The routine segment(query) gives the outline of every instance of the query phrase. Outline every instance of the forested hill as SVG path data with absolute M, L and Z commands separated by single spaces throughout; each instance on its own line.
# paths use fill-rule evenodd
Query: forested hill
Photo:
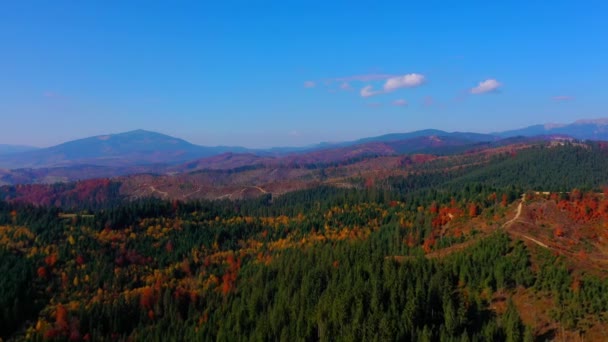
M 608 198 L 596 191 L 605 183 L 600 170 L 606 162 L 602 145 L 565 144 L 459 155 L 449 158 L 399 159 L 399 174 L 370 172 L 350 177 L 351 187 L 320 185 L 275 196 L 267 194 L 249 199 L 196 200 L 184 201 L 149 198 L 124 201 L 120 192 L 121 182 L 101 182 L 94 192 L 81 192 L 84 182 L 66 186 L 63 191 L 76 197 L 56 197 L 49 205 L 35 206 L 20 201 L 0 202 L 0 338 L 7 340 L 65 341 L 304 340 L 524 341 L 550 339 L 604 341 L 608 308 L 608 281 L 605 266 L 608 261 Z M 328 178 L 340 168 L 324 170 Z M 577 166 L 588 168 L 586 173 L 576 173 Z
M 416 202 L 384 201 L 375 190 L 348 193 L 330 188 L 295 193 L 273 203 L 261 201 L 190 202 L 138 201 L 110 209 L 71 214 L 55 208 L 40 208 L 0 203 L 0 268 L 2 273 L 0 336 L 14 340 L 151 340 L 158 341 L 259 339 L 264 340 L 332 340 L 337 336 L 345 340 L 376 339 L 447 341 L 529 341 L 538 338 L 587 336 L 592 341 L 603 327 L 602 312 L 608 311 L 608 283 L 592 269 L 570 271 L 571 258 L 550 253 L 530 242 L 524 243 L 505 226 L 515 214 L 518 197 L 507 189 L 484 189 L 469 198 L 465 189 L 450 196 L 420 197 Z M 530 317 L 526 301 L 531 297 L 540 304 L 536 317 Z M 584 224 L 589 227 L 605 223 L 603 216 Z M 304 211 L 299 200 L 316 204 Z
M 568 191 L 575 188 L 600 191 L 608 182 L 608 150 L 605 143 L 587 143 L 552 143 L 518 144 L 448 156 L 421 155 L 391 156 L 368 156 L 336 164 L 321 164 L 281 166 L 257 164 L 230 169 L 211 169 L 181 174 L 163 175 L 145 174 L 109 179 L 98 179 L 49 185 L 37 184 L 0 187 L 0 198 L 10 202 L 28 203 L 38 205 L 53 205 L 69 208 L 102 208 L 141 198 L 152 197 L 168 200 L 226 199 L 231 200 L 251 199 L 270 196 L 273 201 L 291 192 L 322 187 L 337 187 L 346 192 L 375 187 L 380 193 L 393 192 L 391 196 L 402 199 L 417 192 L 431 190 L 439 192 L 466 186 L 477 187 L 510 187 L 520 192 L 528 190 L 543 191 Z

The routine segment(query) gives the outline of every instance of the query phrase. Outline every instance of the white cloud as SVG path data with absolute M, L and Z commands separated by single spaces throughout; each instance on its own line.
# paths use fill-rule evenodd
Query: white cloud
M 502 85 L 501 83 L 494 79 L 488 79 L 478 83 L 480 84 L 477 85 L 477 86 L 470 89 L 470 93 L 473 94 L 481 94 L 495 91 L 499 89 Z
M 412 73 L 413 74 L 408 74 L 387 79 L 384 85 L 384 92 L 390 92 L 400 88 L 406 88 L 419 86 L 425 82 L 425 76 L 420 74 Z
M 304 83 L 304 87 L 307 88 L 314 88 L 316 85 L 317 84 L 313 81 L 305 81 Z
M 389 93 L 401 88 L 407 88 L 416 87 L 422 85 L 425 81 L 425 76 L 420 74 L 414 73 L 398 76 L 394 76 L 387 79 L 383 86 L 383 90 L 373 91 L 371 84 L 363 88 L 360 93 L 362 97 L 367 97 L 385 93 Z
M 374 91 L 372 86 L 370 85 L 368 85 L 361 89 L 360 94 L 363 98 L 374 96 L 382 93 L 382 91 Z
M 402 99 L 398 99 L 392 102 L 394 103 L 391 103 L 395 106 L 407 106 L 408 104 L 408 102 L 406 100 Z

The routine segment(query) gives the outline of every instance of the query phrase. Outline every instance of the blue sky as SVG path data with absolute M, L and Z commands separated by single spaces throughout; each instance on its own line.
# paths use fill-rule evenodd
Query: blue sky
M 605 18 L 608 8 L 604 1 L 399 1 L 378 3 L 349 1 L 195 1 L 0 1 L 0 111 L 3 130 L 0 143 L 46 146 L 81 137 L 143 128 L 176 136 L 204 145 L 241 145 L 251 147 L 302 145 L 429 128 L 457 131 L 489 132 L 548 122 L 570 122 L 578 119 L 604 117 L 608 103 L 608 25 Z

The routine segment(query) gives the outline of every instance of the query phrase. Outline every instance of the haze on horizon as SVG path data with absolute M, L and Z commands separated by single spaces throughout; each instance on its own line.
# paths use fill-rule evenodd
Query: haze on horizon
M 605 81 L 608 77 L 608 49 L 605 39 L 608 29 L 605 17 L 608 6 L 605 2 L 554 1 L 550 3 L 465 1 L 449 4 L 444 1 L 401 3 L 308 2 L 304 4 L 234 2 L 203 2 L 177 6 L 173 3 L 36 1 L 0 3 L 0 110 L 3 130 L 0 143 L 48 146 L 83 137 L 141 129 L 161 132 L 202 145 L 239 145 L 248 147 L 299 146 L 326 141 L 342 141 L 389 133 L 431 128 L 453 131 L 493 132 L 548 122 L 569 123 L 579 119 L 606 117 Z

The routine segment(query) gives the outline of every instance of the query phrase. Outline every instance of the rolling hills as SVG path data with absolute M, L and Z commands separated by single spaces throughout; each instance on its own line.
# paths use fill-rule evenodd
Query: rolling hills
M 298 148 L 280 147 L 262 150 L 223 146 L 211 147 L 199 146 L 180 139 L 154 132 L 139 130 L 123 133 L 98 136 L 76 140 L 47 148 L 35 149 L 24 147 L 10 147 L 0 148 L 0 185 L 8 185 L 38 183 L 45 184 L 140 174 L 176 174 L 211 169 L 224 170 L 242 168 L 276 167 L 289 168 L 323 168 L 370 158 L 422 154 L 437 156 L 453 155 L 519 144 L 530 144 L 536 142 L 576 139 L 606 139 L 607 119 L 577 121 L 568 125 L 536 125 L 524 129 L 491 134 L 429 130 L 390 134 L 345 142 L 325 143 Z
M 573 188 L 599 189 L 608 183 L 608 177 L 604 170 L 608 168 L 608 152 L 604 143 L 581 143 L 558 140 L 521 142 L 502 146 L 488 146 L 463 153 L 445 155 L 423 154 L 396 154 L 392 149 L 383 154 L 386 145 L 370 154 L 370 150 L 351 147 L 336 150 L 335 155 L 318 152 L 303 155 L 280 157 L 262 157 L 251 154 L 224 154 L 183 164 L 156 172 L 147 167 L 142 167 L 139 173 L 116 175 L 104 182 L 95 179 L 57 184 L 7 185 L 0 187 L 0 199 L 38 204 L 60 203 L 64 206 L 79 203 L 73 198 L 74 193 L 106 191 L 102 187 L 113 183 L 118 189 L 110 200 L 155 197 L 163 199 L 187 200 L 202 199 L 246 199 L 269 195 L 274 198 L 290 192 L 324 186 L 348 189 L 364 189 L 368 187 L 376 187 L 406 193 L 413 191 L 427 191 L 437 187 L 459 184 L 475 184 L 494 187 L 512 187 L 521 191 L 529 190 L 544 191 L 568 191 Z M 109 169 L 92 167 L 89 172 L 102 174 Z
M 523 340 L 543 339 L 602 341 L 606 338 L 608 240 L 605 232 L 608 219 L 608 202 L 601 188 L 607 184 L 608 150 L 604 143 L 549 140 L 488 147 L 455 154 L 364 155 L 330 164 L 288 161 L 249 154 L 225 154 L 182 167 L 194 171 L 165 174 L 142 174 L 55 184 L 0 186 L 0 268 L 6 274 L 0 301 L 14 310 L 0 312 L 0 336 L 21 340 L 36 339 L 141 339 L 165 336 L 167 328 L 181 340 L 249 336 L 269 339 L 282 333 L 316 340 L 321 332 L 354 337 L 353 329 L 371 338 L 379 334 L 407 339 L 441 340 L 441 336 L 465 336 L 473 340 Z

